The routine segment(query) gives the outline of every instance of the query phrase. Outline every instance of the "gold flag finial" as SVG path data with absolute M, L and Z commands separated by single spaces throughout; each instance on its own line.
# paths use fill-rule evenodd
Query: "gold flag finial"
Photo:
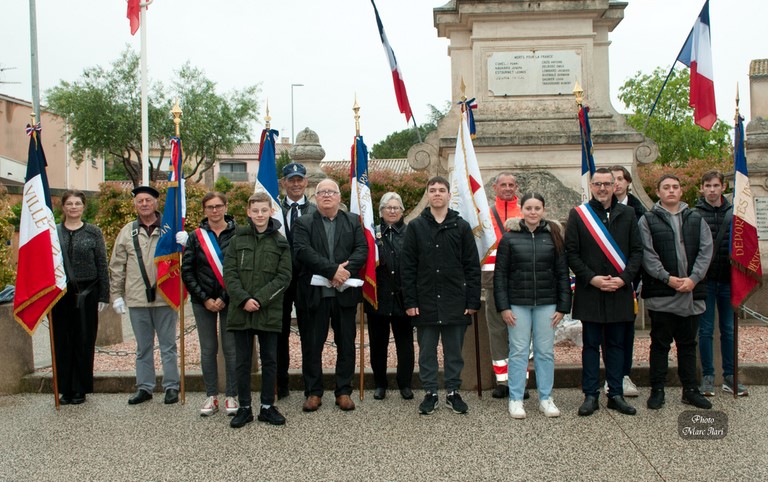
M 176 137 L 180 137 L 180 126 L 182 113 L 182 109 L 180 107 L 178 98 L 176 98 L 175 103 L 170 112 L 171 112 L 174 118 L 173 121 L 175 125 L 175 133 Z
M 461 101 L 463 102 L 467 100 L 467 98 L 465 94 L 466 88 L 466 87 L 463 76 L 462 75 L 460 85 Z
M 577 81 L 574 86 L 573 93 L 575 97 L 577 105 L 580 107 L 583 105 L 583 100 L 584 91 L 580 85 L 578 81 Z
M 736 96 L 735 101 L 736 105 L 735 110 L 735 122 L 738 123 L 740 113 L 739 112 L 739 105 L 740 101 L 739 88 L 738 82 L 737 81 L 736 88 Z
M 355 99 L 353 107 L 355 123 L 356 136 L 360 136 L 360 114 L 359 116 L 360 107 L 357 100 L 356 93 L 355 94 Z
M 270 129 L 270 125 L 271 117 L 269 114 L 269 105 L 268 100 L 267 98 L 266 105 L 265 125 L 265 127 L 268 131 Z

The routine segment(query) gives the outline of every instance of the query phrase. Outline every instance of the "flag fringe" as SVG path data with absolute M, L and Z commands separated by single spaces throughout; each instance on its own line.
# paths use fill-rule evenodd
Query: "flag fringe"
M 22 311 L 39 299 L 47 295 L 58 287 L 55 284 L 38 293 L 14 309 L 14 318 L 25 330 L 29 335 L 33 335 L 35 330 L 42 320 L 42 319 L 46 317 L 50 310 L 45 311 L 35 322 L 34 328 L 30 329 L 22 320 L 18 315 Z M 67 292 L 67 288 L 64 288 L 56 298 L 50 303 L 49 308 L 56 304 Z

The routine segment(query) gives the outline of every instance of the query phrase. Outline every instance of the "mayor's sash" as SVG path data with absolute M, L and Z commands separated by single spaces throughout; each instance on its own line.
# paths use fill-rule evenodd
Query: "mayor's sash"
M 219 246 L 215 239 L 215 235 L 211 232 L 198 227 L 195 232 L 204 253 L 213 272 L 221 286 L 225 287 L 223 276 L 223 268 L 222 264 L 223 260 L 223 256 Z
M 626 267 L 627 259 L 610 233 L 589 204 L 586 203 L 576 207 L 576 212 L 582 220 L 595 241 L 611 263 L 619 273 L 623 272 Z

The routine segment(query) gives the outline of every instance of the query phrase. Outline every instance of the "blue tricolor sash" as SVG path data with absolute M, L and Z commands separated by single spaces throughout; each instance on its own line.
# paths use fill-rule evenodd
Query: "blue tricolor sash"
M 619 273 L 623 272 L 626 267 L 626 258 L 608 230 L 588 203 L 577 206 L 576 211 L 600 248 Z
M 215 239 L 215 235 L 211 232 L 198 227 L 195 232 L 203 251 L 214 274 L 222 287 L 225 287 L 223 276 L 223 268 L 222 264 L 223 260 L 223 256 L 219 246 Z

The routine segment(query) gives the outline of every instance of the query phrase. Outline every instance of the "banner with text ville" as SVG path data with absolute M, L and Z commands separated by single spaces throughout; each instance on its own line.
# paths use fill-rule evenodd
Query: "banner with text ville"
M 20 218 L 18 264 L 13 309 L 14 317 L 31 336 L 39 324 L 57 301 L 66 292 L 67 282 L 58 234 L 53 214 L 46 169 L 47 164 L 40 137 L 40 123 L 35 126 L 28 125 L 26 130 L 29 138 L 28 160 Z

